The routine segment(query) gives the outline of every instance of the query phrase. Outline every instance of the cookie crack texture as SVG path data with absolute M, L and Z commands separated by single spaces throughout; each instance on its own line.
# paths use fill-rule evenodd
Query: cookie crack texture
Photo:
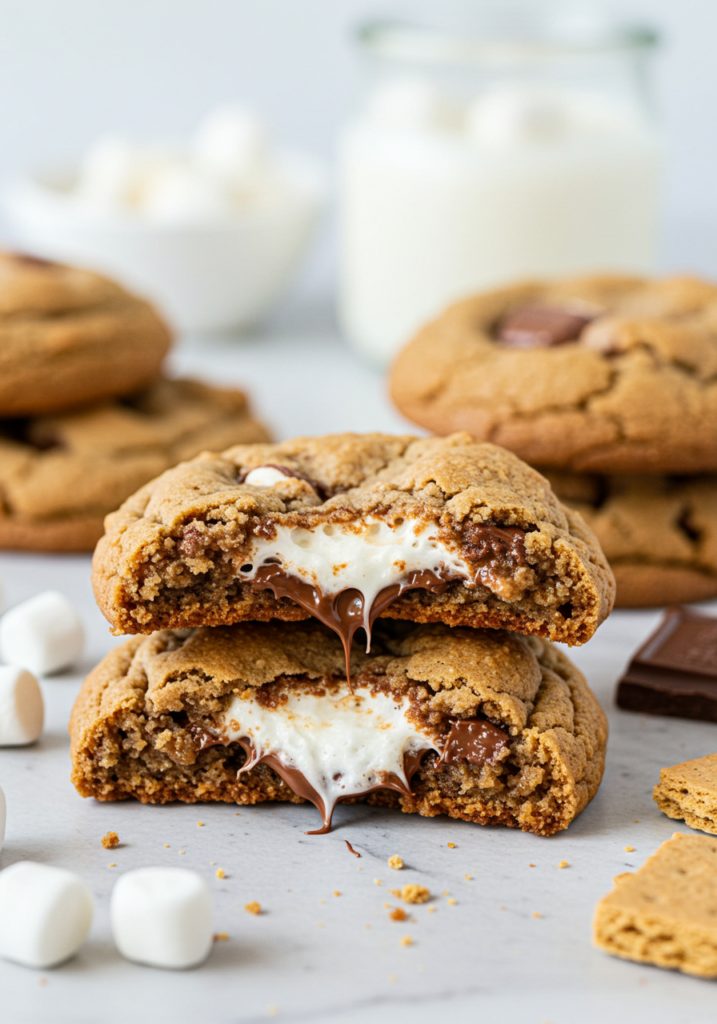
M 423 622 L 441 621 L 456 625 L 507 627 L 573 643 L 585 642 L 612 607 L 612 576 L 598 544 L 579 516 L 564 510 L 543 478 L 514 456 L 494 446 L 476 444 L 469 435 L 422 439 L 373 434 L 300 439 L 282 444 L 236 447 L 219 456 L 205 455 L 175 468 L 145 487 L 107 520 L 107 530 L 95 553 L 93 579 L 98 602 L 116 632 L 129 633 L 161 628 L 227 624 L 248 619 L 301 619 L 310 614 L 295 601 L 256 587 L 247 569 L 261 553 L 319 589 L 324 598 L 333 592 L 325 577 L 311 576 L 308 565 L 286 563 L 283 549 L 272 553 L 278 535 L 301 535 L 315 549 L 323 531 L 334 532 L 331 555 L 342 550 L 342 536 L 351 539 L 355 554 L 333 566 L 341 588 L 362 587 L 360 577 L 371 565 L 371 530 L 404 539 L 382 586 L 407 583 L 414 568 L 434 571 L 445 586 L 394 593 L 380 615 Z M 278 475 L 271 487 L 236 482 L 243 472 L 266 465 L 293 466 L 303 477 Z M 414 548 L 427 538 L 426 565 L 412 564 L 410 537 Z M 322 503 L 307 480 L 315 480 L 333 496 Z M 356 542 L 367 536 L 365 560 Z M 491 543 L 473 543 L 488 530 Z

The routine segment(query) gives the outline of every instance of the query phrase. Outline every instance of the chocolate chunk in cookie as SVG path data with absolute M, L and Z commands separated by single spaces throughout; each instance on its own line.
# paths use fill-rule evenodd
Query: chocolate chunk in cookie
M 318 808 L 326 832 L 337 802 L 358 799 L 428 816 L 439 814 L 482 824 L 504 824 L 545 836 L 566 828 L 595 795 L 602 776 L 607 732 L 604 714 L 582 676 L 561 651 L 546 641 L 499 631 L 381 622 L 370 656 L 355 648 L 352 655 L 353 690 L 348 689 L 342 646 L 334 634 L 314 621 L 295 623 L 252 623 L 186 632 L 165 631 L 131 640 L 113 650 L 85 681 L 71 717 L 73 781 L 80 794 L 104 800 L 135 798 L 148 803 L 218 801 L 253 804 L 265 801 L 311 802 Z
M 577 340 L 592 318 L 555 306 L 535 304 L 523 307 L 508 315 L 499 325 L 498 338 L 503 345 L 515 348 L 547 347 L 559 345 Z
M 445 439 L 345 434 L 230 449 L 221 456 L 205 455 L 179 466 L 140 491 L 106 522 L 106 534 L 97 547 L 94 564 L 94 586 L 99 606 L 118 634 L 255 620 L 319 618 L 340 634 L 348 649 L 357 628 L 369 635 L 375 618 L 384 617 L 459 625 L 503 627 L 576 644 L 588 639 L 612 607 L 613 581 L 601 551 L 580 518 L 564 510 L 543 478 L 509 453 L 461 434 Z M 289 475 L 266 476 L 266 466 L 290 469 Z M 259 468 L 266 485 L 256 486 L 250 482 Z

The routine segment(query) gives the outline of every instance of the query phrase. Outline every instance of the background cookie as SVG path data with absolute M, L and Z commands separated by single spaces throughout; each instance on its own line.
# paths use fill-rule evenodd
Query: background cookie
M 171 341 L 169 330 L 150 304 L 129 293 L 110 280 L 90 272 L 17 254 L 0 253 L 0 417 L 41 414 L 132 392 L 156 376 Z
M 437 320 L 423 328 L 397 358 L 391 374 L 391 392 L 396 405 L 409 419 L 441 435 L 462 428 L 480 439 L 504 445 L 532 464 L 586 471 L 696 473 L 717 471 L 717 286 L 690 278 L 651 280 L 627 277 L 589 277 L 564 281 L 527 283 L 479 295 L 453 305 Z
M 73 413 L 22 420 L 0 421 L 0 547 L 52 551 L 90 551 L 103 533 L 103 518 L 137 488 L 172 465 L 207 449 L 221 449 L 231 443 L 268 440 L 268 431 L 251 417 L 245 395 L 240 391 L 213 387 L 197 381 L 161 379 L 122 401 L 99 404 Z
M 717 477 L 613 476 L 609 477 L 545 470 L 545 474 L 560 499 L 581 513 L 599 540 L 615 575 L 617 586 L 616 605 L 622 607 L 642 607 L 701 601 L 717 595 Z

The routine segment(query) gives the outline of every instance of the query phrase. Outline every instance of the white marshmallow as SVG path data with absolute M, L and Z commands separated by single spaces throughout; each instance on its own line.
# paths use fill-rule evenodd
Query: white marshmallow
M 276 484 L 287 480 L 287 476 L 279 470 L 270 466 L 260 466 L 250 471 L 245 478 L 244 482 L 249 485 L 259 487 L 270 487 Z
M 144 170 L 143 162 L 137 149 L 124 138 L 113 134 L 99 139 L 87 152 L 81 163 L 76 190 L 77 198 L 93 206 L 111 208 L 121 207 L 131 203 L 133 194 L 137 187 Z
M 4 839 L 6 823 L 6 799 L 3 791 L 0 788 L 0 851 L 2 850 Z
M 258 176 L 265 171 L 269 149 L 266 133 L 261 121 L 250 111 L 238 106 L 220 108 L 210 113 L 200 125 L 193 139 L 192 146 L 199 166 L 239 187 L 253 185 Z
M 121 954 L 130 960 L 156 967 L 181 969 L 196 966 L 206 958 L 212 945 L 212 910 L 210 893 L 204 880 L 194 872 L 176 867 L 150 867 L 127 872 L 117 882 L 112 893 L 110 911 L 113 937 Z
M 0 872 L 0 956 L 33 968 L 48 968 L 63 962 L 76 953 L 86 938 L 92 922 L 94 902 L 91 892 L 80 878 L 68 870 L 48 865 L 25 861 L 14 864 Z
M 159 168 L 148 176 L 142 187 L 138 206 L 146 216 L 157 221 L 179 223 L 225 218 L 236 209 L 236 201 L 222 182 L 212 178 L 203 172 L 190 166 L 175 164 Z
M 0 670 L 0 746 L 17 746 L 33 743 L 41 735 L 44 719 L 44 703 L 41 689 L 37 680 L 29 671 L 18 666 L 2 666 Z
M 48 590 L 13 608 L 5 614 L 0 622 L 0 654 L 5 662 L 25 667 L 37 675 L 52 673 L 68 667 L 80 657 L 84 643 L 84 630 L 79 616 L 73 606 L 63 594 L 57 591 Z

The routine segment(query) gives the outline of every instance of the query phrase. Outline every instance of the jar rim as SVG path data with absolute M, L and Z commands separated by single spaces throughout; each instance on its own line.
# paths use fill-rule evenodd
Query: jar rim
M 621 53 L 644 54 L 656 48 L 660 40 L 659 32 L 651 25 L 635 23 L 620 23 L 604 25 L 591 36 L 586 33 L 565 34 L 551 30 L 535 34 L 506 33 L 488 29 L 463 31 L 425 26 L 416 23 L 382 20 L 371 20 L 360 24 L 355 32 L 359 45 L 373 56 L 403 61 L 439 64 L 458 63 L 507 62 L 515 60 L 544 60 L 568 57 L 597 56 Z

